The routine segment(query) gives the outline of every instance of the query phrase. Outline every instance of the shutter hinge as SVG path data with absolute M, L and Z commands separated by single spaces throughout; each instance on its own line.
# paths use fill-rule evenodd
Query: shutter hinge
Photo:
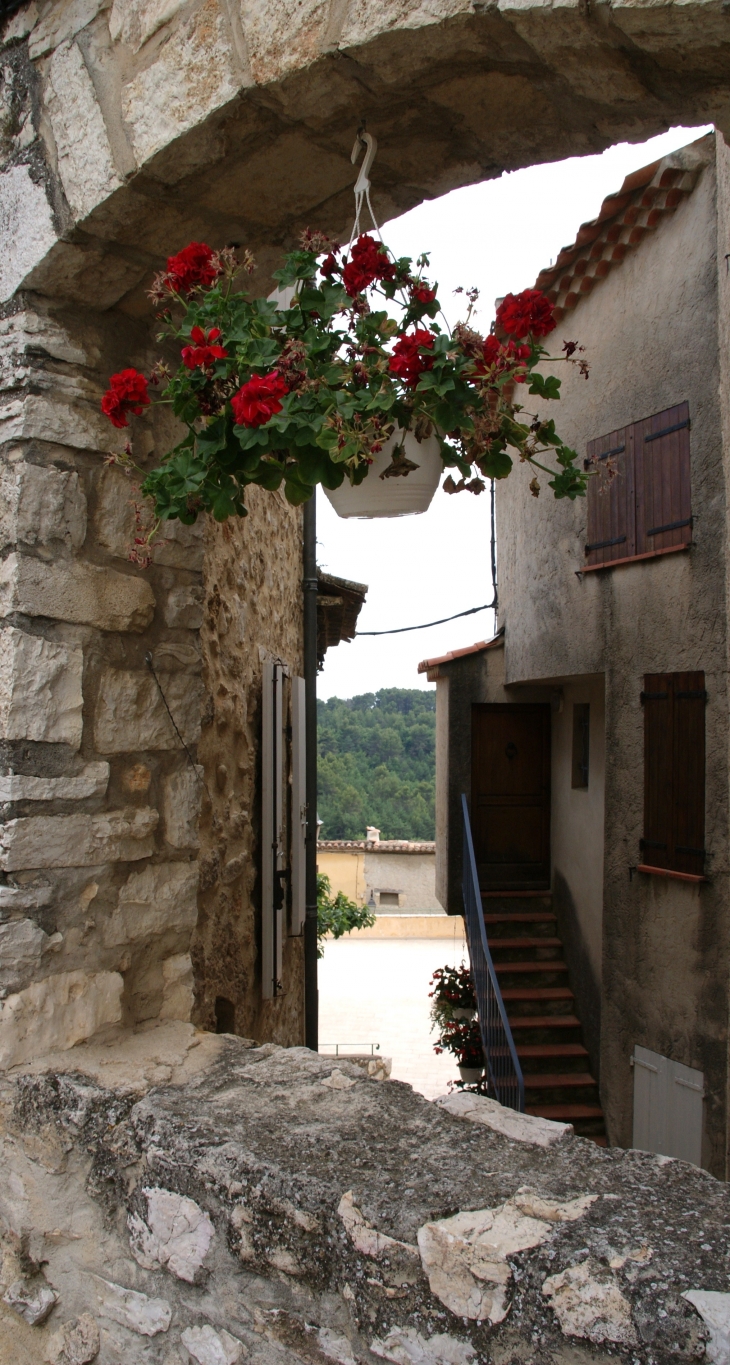
M 675 692 L 675 699 L 686 699 L 703 700 L 706 704 L 708 700 L 708 692 L 704 689 L 699 690 L 679 691 Z
M 644 705 L 646 701 L 663 700 L 668 699 L 669 693 L 667 692 L 656 692 L 652 693 L 643 691 L 640 694 L 640 699 L 641 705 Z

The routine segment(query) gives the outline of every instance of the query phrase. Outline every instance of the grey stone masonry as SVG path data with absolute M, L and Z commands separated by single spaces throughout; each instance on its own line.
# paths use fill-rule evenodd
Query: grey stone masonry
M 148 363 L 147 335 L 125 319 L 54 309 L 40 298 L 27 298 L 0 325 L 0 762 L 0 1065 L 9 1066 L 47 1042 L 66 1048 L 109 1024 L 190 1016 L 193 1000 L 189 948 L 197 917 L 197 826 L 202 787 L 170 719 L 159 687 L 192 754 L 199 735 L 203 690 L 198 634 L 202 595 L 202 527 L 177 527 L 156 546 L 147 569 L 129 559 L 138 525 L 135 481 L 103 461 L 127 439 L 101 416 L 98 403 L 108 375 L 131 353 L 142 367 Z M 63 102 L 79 70 L 78 49 L 65 49 L 54 66 L 54 126 L 61 131 L 80 110 Z M 150 459 L 167 436 L 150 418 L 137 426 L 135 450 Z M 89 170 L 75 182 L 78 205 L 88 204 L 92 190 Z

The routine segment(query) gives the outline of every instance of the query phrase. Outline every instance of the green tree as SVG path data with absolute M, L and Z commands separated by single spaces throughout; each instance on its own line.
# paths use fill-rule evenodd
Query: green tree
M 367 824 L 380 828 L 382 838 L 433 840 L 435 823 L 435 691 L 390 688 L 344 700 L 337 698 L 318 702 L 319 750 L 319 813 L 323 823 L 322 836 L 327 839 L 364 839 Z
M 325 937 L 329 932 L 336 939 L 353 930 L 369 927 L 375 924 L 375 917 L 365 905 L 361 907 L 351 900 L 341 891 L 332 896 L 330 879 L 324 874 L 317 874 L 317 897 L 318 915 L 317 938 L 318 942 L 317 951 L 318 958 L 323 958 Z

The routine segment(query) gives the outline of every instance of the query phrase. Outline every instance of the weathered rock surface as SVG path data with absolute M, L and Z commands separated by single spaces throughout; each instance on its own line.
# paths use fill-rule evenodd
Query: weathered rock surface
M 0 573 L 0 606 L 4 614 L 16 611 L 32 616 L 49 617 L 68 622 L 87 624 L 109 631 L 142 631 L 152 621 L 155 600 L 149 583 L 131 575 L 77 561 L 58 561 L 51 574 L 41 560 L 12 553 L 3 563 Z
M 80 745 L 82 732 L 82 690 L 83 650 L 47 640 L 12 627 L 6 627 L 0 634 L 0 737 L 7 739 L 24 739 L 68 744 L 77 750 Z
M 376 1083 L 348 1062 L 200 1032 L 178 1023 L 82 1046 L 9 1075 L 0 1085 L 0 1201 L 4 1246 L 0 1349 L 3 1364 L 63 1357 L 57 1343 L 72 1342 L 80 1360 L 99 1338 L 98 1365 L 185 1365 L 230 1365 L 247 1358 L 260 1365 L 325 1364 L 477 1365 L 481 1362 L 580 1365 L 612 1359 L 656 1365 L 693 1360 L 720 1347 L 730 1190 L 695 1167 L 637 1152 L 607 1151 L 570 1136 L 549 1148 L 509 1138 L 449 1113 L 396 1082 Z M 476 1289 L 503 1296 L 499 1322 L 446 1305 L 468 1274 Z M 41 1290 L 59 1295 L 46 1320 L 30 1327 L 21 1303 L 43 1301 Z M 321 1084 L 336 1070 L 353 1083 L 346 1089 Z M 433 1239 L 439 1242 L 440 1283 L 434 1292 Z M 483 1276 L 484 1266 L 499 1267 L 498 1281 Z M 713 1312 L 719 1328 L 705 1326 Z

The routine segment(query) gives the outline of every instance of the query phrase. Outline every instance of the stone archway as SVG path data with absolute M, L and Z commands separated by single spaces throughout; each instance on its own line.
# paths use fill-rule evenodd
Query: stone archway
M 0 1064 L 88 1036 L 109 1023 L 188 1017 L 213 1028 L 216 996 L 234 1009 L 236 1031 L 291 1044 L 302 1040 L 301 942 L 287 942 L 282 997 L 260 1001 L 256 915 L 257 768 L 261 667 L 268 654 L 301 671 L 301 527 L 298 513 L 256 489 L 246 525 L 202 529 L 175 529 L 144 573 L 126 559 L 135 519 L 121 476 L 98 458 L 114 444 L 97 406 L 108 373 L 130 362 L 149 368 L 156 347 L 145 287 L 166 256 L 192 239 L 244 243 L 258 254 L 262 275 L 306 224 L 343 234 L 351 213 L 353 131 L 364 118 L 379 140 L 375 211 L 385 219 L 432 195 L 533 162 L 597 151 L 619 139 L 641 140 L 675 122 L 730 122 L 730 22 L 719 1 L 532 4 L 527 0 L 275 0 L 31 0 L 7 22 L 3 43 L 0 196 L 0 347 L 3 381 L 0 418 L 4 484 L 0 714 L 6 821 L 0 839 L 0 910 L 7 962 L 0 1028 Z M 204 788 L 186 762 L 144 661 L 150 653 L 187 744 L 200 743 Z M 135 451 L 151 461 L 169 435 L 158 415 L 135 428 Z

